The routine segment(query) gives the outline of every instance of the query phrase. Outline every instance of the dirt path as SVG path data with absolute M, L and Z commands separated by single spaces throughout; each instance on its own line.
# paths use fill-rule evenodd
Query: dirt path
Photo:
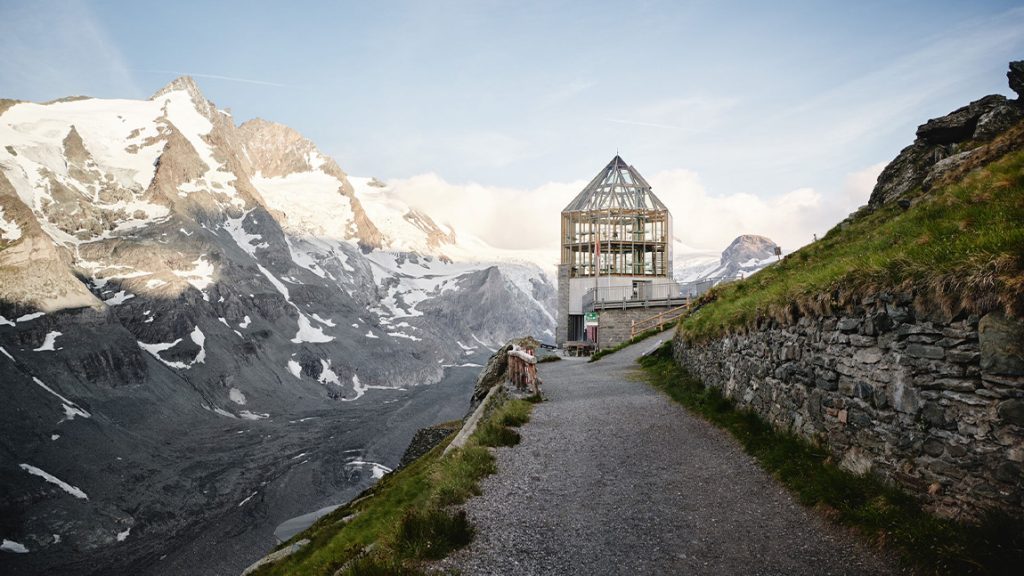
M 591 364 L 573 358 L 540 366 L 547 402 L 537 405 L 517 447 L 497 450 L 499 472 L 483 482 L 483 494 L 466 505 L 478 533 L 472 545 L 443 563 L 466 574 L 724 574 L 804 575 L 845 574 L 887 574 L 895 572 L 876 552 L 870 552 L 799 505 L 725 433 L 691 414 L 637 378 L 635 358 L 657 344 L 652 338 Z

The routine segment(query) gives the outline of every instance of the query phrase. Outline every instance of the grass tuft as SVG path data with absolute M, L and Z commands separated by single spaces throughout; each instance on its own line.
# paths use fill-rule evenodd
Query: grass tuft
M 531 402 L 519 399 L 506 401 L 498 410 L 495 415 L 494 419 L 504 425 L 512 427 L 518 427 L 529 421 L 532 408 Z
M 517 445 L 521 439 L 520 435 L 514 430 L 496 421 L 488 421 L 477 428 L 477 440 L 480 445 L 490 447 L 505 447 Z
M 435 560 L 443 558 L 450 552 L 468 544 L 472 539 L 473 531 L 463 510 L 452 511 L 436 506 L 430 506 L 425 508 L 412 508 L 405 511 L 387 547 L 399 558 L 421 560 Z
M 921 574 L 966 574 L 989 575 L 1016 573 L 1024 563 L 1024 522 L 1001 515 L 992 515 L 974 527 L 938 518 L 924 511 L 914 498 L 872 476 L 856 476 L 835 466 L 826 450 L 792 434 L 778 431 L 753 412 L 739 409 L 716 389 L 705 387 L 676 363 L 671 355 L 671 343 L 666 343 L 654 353 L 639 360 L 649 382 L 675 400 L 714 424 L 730 432 L 763 467 L 795 494 L 801 503 L 820 510 L 836 522 L 856 529 L 873 541 L 893 547 Z

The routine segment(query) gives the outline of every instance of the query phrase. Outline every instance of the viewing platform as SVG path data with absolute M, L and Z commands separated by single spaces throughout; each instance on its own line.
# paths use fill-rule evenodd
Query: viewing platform
M 585 312 L 620 309 L 666 307 L 678 307 L 703 294 L 715 286 L 742 279 L 742 275 L 707 278 L 685 283 L 678 283 L 673 281 L 657 283 L 635 283 L 631 286 L 611 286 L 591 288 L 583 296 L 582 307 Z

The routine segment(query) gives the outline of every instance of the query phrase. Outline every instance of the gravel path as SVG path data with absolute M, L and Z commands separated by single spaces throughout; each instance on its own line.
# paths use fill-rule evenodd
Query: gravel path
M 483 495 L 468 502 L 467 510 L 478 533 L 472 545 L 442 563 L 466 574 L 550 575 L 659 574 L 754 574 L 773 575 L 888 574 L 896 572 L 883 556 L 854 542 L 851 536 L 829 525 L 801 506 L 749 458 L 729 435 L 692 415 L 653 388 L 637 380 L 635 358 L 656 345 L 657 340 L 645 341 L 591 364 L 573 358 L 540 366 L 547 401 L 535 407 L 531 421 L 521 429 L 523 440 L 517 447 L 497 449 L 499 473 L 483 481 Z

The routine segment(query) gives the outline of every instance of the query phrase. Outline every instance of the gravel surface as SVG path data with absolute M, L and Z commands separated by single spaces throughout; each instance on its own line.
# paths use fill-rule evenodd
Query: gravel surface
M 638 378 L 635 358 L 657 344 L 649 339 L 592 364 L 574 358 L 540 366 L 547 401 L 535 407 L 531 421 L 523 427 L 520 446 L 496 450 L 499 472 L 483 481 L 483 494 L 465 505 L 478 534 L 471 545 L 441 564 L 465 574 L 755 574 L 772 575 L 889 574 L 897 572 L 886 557 L 857 543 L 850 535 L 827 524 L 798 503 L 754 462 L 727 433 L 692 415 Z

